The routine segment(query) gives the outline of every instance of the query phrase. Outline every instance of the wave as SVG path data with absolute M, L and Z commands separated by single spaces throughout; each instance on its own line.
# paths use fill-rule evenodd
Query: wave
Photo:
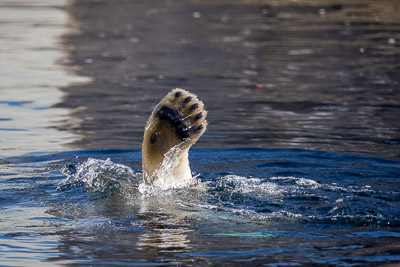
M 58 186 L 58 190 L 68 190 L 83 187 L 85 192 L 101 194 L 102 197 L 108 197 L 117 196 L 126 200 L 132 205 L 142 205 L 145 198 L 147 205 L 170 205 L 169 210 L 174 209 L 177 214 L 183 210 L 200 219 L 206 217 L 215 217 L 221 220 L 235 220 L 249 222 L 269 222 L 278 220 L 316 222 L 324 223 L 331 222 L 347 224 L 377 225 L 400 224 L 400 218 L 395 214 L 391 213 L 393 207 L 400 196 L 398 191 L 384 191 L 374 190 L 371 185 L 341 184 L 336 182 L 326 183 L 310 178 L 290 176 L 250 177 L 231 174 L 213 177 L 202 177 L 198 174 L 184 186 L 180 185 L 166 186 L 169 177 L 152 185 L 145 184 L 142 174 L 125 165 L 113 162 L 109 159 L 105 160 L 91 158 L 76 165 L 66 164 L 61 171 L 66 177 Z

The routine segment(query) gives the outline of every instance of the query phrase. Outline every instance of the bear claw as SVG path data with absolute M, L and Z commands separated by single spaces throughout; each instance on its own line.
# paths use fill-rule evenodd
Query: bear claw
M 190 100 L 191 102 L 193 98 L 190 96 L 186 97 L 184 100 L 184 104 L 186 104 L 190 102 Z

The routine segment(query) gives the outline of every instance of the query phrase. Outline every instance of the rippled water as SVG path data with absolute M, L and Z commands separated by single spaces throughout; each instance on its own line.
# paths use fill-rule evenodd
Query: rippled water
M 64 95 L 60 87 L 75 83 L 89 82 L 88 78 L 80 77 L 69 72 L 71 69 L 60 65 L 67 55 L 60 45 L 60 37 L 73 29 L 67 28 L 68 20 L 68 14 L 59 9 L 66 4 L 66 0 L 49 1 L 51 0 L 29 1 L 20 0 L 8 1 L 0 0 L 0 7 L 0 107 L 0 155 L 17 155 L 33 151 L 57 151 L 62 149 L 75 138 L 74 134 L 55 130 L 55 126 L 69 118 L 69 109 L 52 107 L 61 101 Z
M 64 88 L 67 97 L 61 106 L 74 108 L 85 107 L 73 113 L 72 117 L 83 121 L 79 126 L 66 124 L 61 128 L 84 136 L 74 143 L 89 149 L 104 148 L 141 147 L 143 124 L 155 104 L 172 88 L 181 87 L 195 93 L 204 101 L 209 112 L 208 119 L 210 123 L 206 138 L 200 140 L 199 147 L 226 147 L 303 148 L 377 156 L 394 159 L 400 159 L 399 87 L 400 37 L 399 0 L 372 1 L 356 0 L 336 1 L 281 0 L 277 1 L 234 1 L 228 0 L 206 1 L 144 1 L 133 4 L 128 0 L 115 1 L 78 1 L 72 10 L 76 20 L 82 23 L 82 34 L 70 36 L 66 41 L 75 47 L 70 62 L 84 66 L 79 74 L 95 78 L 94 82 L 88 85 Z M 113 10 L 112 14 L 104 14 L 104 10 Z
M 371 266 L 400 263 L 400 231 L 399 82 L 400 5 L 396 0 L 298 1 L 219 0 L 215 1 L 159 1 L 101 0 L 55 1 L 0 1 L 0 74 L 2 78 L 0 86 L 0 266 L 63 265 L 162 265 Z M 190 187 L 178 189 L 163 189 L 142 184 L 140 150 L 145 122 L 155 104 L 173 87 L 182 87 L 197 94 L 208 110 L 209 128 L 189 156 L 195 176 Z
M 48 264 L 89 264 L 139 265 L 149 263 L 156 265 L 205 264 L 303 264 L 372 265 L 400 261 L 400 212 L 398 205 L 400 190 L 398 180 L 400 173 L 400 163 L 384 159 L 296 149 L 196 149 L 191 154 L 192 168 L 201 183 L 181 190 L 143 190 L 140 172 L 141 158 L 139 150 L 68 151 L 56 154 L 34 154 L 29 156 L 10 158 L 3 163 L 0 196 L 2 211 L 0 235 L 3 264 L 10 265 L 26 262 L 34 263 L 41 261 Z

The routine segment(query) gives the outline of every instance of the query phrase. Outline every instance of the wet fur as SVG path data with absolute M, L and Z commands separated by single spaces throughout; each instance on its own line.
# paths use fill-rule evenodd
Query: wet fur
M 188 157 L 188 152 L 190 148 L 200 137 L 205 132 L 207 125 L 206 116 L 208 111 L 205 111 L 203 102 L 198 100 L 196 95 L 190 93 L 182 89 L 174 89 L 157 104 L 150 117 L 145 128 L 144 138 L 142 146 L 142 165 L 145 178 L 148 183 L 152 183 L 160 174 L 160 168 L 168 152 L 178 159 L 173 164 L 172 174 L 175 181 L 183 181 L 192 178 Z

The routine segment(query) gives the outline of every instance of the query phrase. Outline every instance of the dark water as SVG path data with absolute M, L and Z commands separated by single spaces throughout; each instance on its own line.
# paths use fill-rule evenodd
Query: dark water
M 398 180 L 400 173 L 400 162 L 394 161 L 326 152 L 294 149 L 195 149 L 191 155 L 193 171 L 200 175 L 201 185 L 185 189 L 153 192 L 137 191 L 141 181 L 136 172 L 140 170 L 141 158 L 139 150 L 97 150 L 69 151 L 56 154 L 36 154 L 8 159 L 11 163 L 3 164 L 0 197 L 2 209 L 0 244 L 3 264 L 11 265 L 42 261 L 49 264 L 88 265 L 193 265 L 264 265 L 271 266 L 297 264 L 355 266 L 377 265 L 400 261 L 400 211 L 398 207 L 400 192 Z M 60 169 L 66 174 L 80 173 L 67 181 Z M 99 161 L 111 158 L 112 162 Z M 97 158 L 88 161 L 88 157 Z
M 66 123 L 62 129 L 84 136 L 75 142 L 80 147 L 92 149 L 103 148 L 140 147 L 143 134 L 143 124 L 158 100 L 174 87 L 182 87 L 197 94 L 204 101 L 209 112 L 208 138 L 203 138 L 198 145 L 202 147 L 226 147 L 303 148 L 377 156 L 399 160 L 400 146 L 400 91 L 399 61 L 400 2 L 396 0 L 376 1 L 235 1 L 228 0 L 208 1 L 121 1 L 91 1 L 81 0 L 72 7 L 74 18 L 82 24 L 81 34 L 68 36 L 65 41 L 74 47 L 71 51 L 71 63 L 83 66 L 79 74 L 95 78 L 92 84 L 62 89 L 68 94 L 60 107 L 82 108 L 72 113 L 73 117 L 82 122 L 78 125 Z
M 400 84 L 399 68 L 400 56 L 400 2 L 395 0 L 248 1 L 230 0 L 204 1 L 186 0 L 166 1 L 92 0 L 62 1 L 0 1 L 0 67 L 2 78 L 0 88 L 0 266 L 67 265 L 152 265 L 351 266 L 378 266 L 400 263 L 400 153 Z M 208 110 L 209 128 L 190 155 L 191 166 L 199 183 L 186 189 L 164 190 L 142 185 L 140 148 L 145 123 L 154 105 L 173 87 L 182 87 L 197 94 Z

